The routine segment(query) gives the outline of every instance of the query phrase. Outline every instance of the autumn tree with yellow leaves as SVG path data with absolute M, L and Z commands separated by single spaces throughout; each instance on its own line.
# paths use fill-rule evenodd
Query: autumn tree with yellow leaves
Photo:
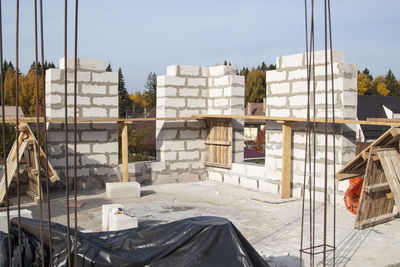
M 357 77 L 357 89 L 358 95 L 364 95 L 371 91 L 372 86 L 372 82 L 370 78 L 367 74 L 363 73 L 359 73 Z
M 30 69 L 26 75 L 19 73 L 18 76 L 18 105 L 21 106 L 25 116 L 32 116 L 36 115 L 36 94 L 37 82 L 39 82 L 39 100 L 43 98 L 42 82 L 41 71 L 41 65 L 38 66 L 39 70 L 39 75 L 37 78 L 36 71 L 36 65 L 33 63 Z M 16 104 L 16 79 L 16 72 L 12 64 L 5 61 L 3 64 L 4 80 L 4 99 L 5 105 L 9 105 L 12 106 Z M 51 67 L 54 67 L 54 64 L 45 62 L 45 70 Z

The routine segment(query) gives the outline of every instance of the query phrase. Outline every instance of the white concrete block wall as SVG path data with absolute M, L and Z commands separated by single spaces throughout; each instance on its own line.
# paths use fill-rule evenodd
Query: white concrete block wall
M 77 166 L 78 186 L 83 189 L 104 187 L 106 181 L 113 181 L 117 179 L 118 153 L 118 131 L 116 122 L 110 123 L 77 123 Z M 77 100 L 77 119 L 87 119 L 118 118 L 118 73 L 106 72 L 106 64 L 105 60 L 89 59 L 78 59 Z M 63 57 L 60 61 L 60 69 L 50 69 L 46 71 L 46 114 L 49 119 L 63 119 L 65 115 L 64 107 L 65 101 L 64 86 L 65 61 Z M 49 144 L 49 154 L 50 160 L 64 183 L 66 175 L 65 166 L 65 125 L 61 123 L 50 123 L 47 125 Z M 74 118 L 74 59 L 67 58 L 67 94 L 68 118 Z M 74 147 L 73 124 L 69 123 L 68 131 L 69 177 L 73 177 L 73 155 Z
M 236 75 L 236 68 L 231 66 L 223 66 L 203 67 L 174 65 L 167 67 L 166 76 L 157 76 L 157 117 L 188 117 L 194 114 L 231 114 L 244 115 L 244 77 Z M 155 183 L 187 181 L 189 179 L 198 180 L 205 179 L 207 172 L 204 164 L 206 151 L 204 141 L 207 135 L 207 129 L 204 120 L 194 121 L 157 121 L 156 125 L 157 153 L 157 160 L 166 166 L 160 170 L 152 169 L 151 174 L 147 173 Z M 234 121 L 233 134 L 235 140 L 234 144 L 233 161 L 243 161 L 243 146 L 244 142 L 243 131 L 243 120 Z
M 277 70 L 266 72 L 267 91 L 266 95 L 267 103 L 267 116 L 284 117 L 292 117 L 307 118 L 307 79 L 306 54 L 297 54 L 277 58 Z M 344 62 L 344 53 L 340 51 L 333 51 L 333 76 L 335 89 L 334 94 L 334 103 L 332 103 L 332 96 L 328 95 L 328 116 L 332 114 L 332 107 L 335 107 L 335 119 L 356 119 L 357 98 L 357 65 Z M 267 125 L 266 138 L 266 156 L 265 165 L 267 181 L 281 181 L 282 125 L 271 121 Z M 292 123 L 292 175 L 291 179 L 293 188 L 292 195 L 300 194 L 304 178 L 305 123 Z M 338 170 L 355 155 L 355 128 L 350 125 L 340 125 L 335 129 L 336 137 L 336 170 Z M 316 83 L 316 99 L 310 99 L 311 105 L 316 104 L 316 117 L 325 118 L 325 83 L 324 79 L 325 71 L 325 51 L 317 51 L 315 55 Z M 317 125 L 316 144 L 316 186 L 322 191 L 323 185 L 325 155 L 324 130 L 323 125 Z M 333 151 L 332 138 L 330 135 L 328 146 L 328 156 L 329 194 L 332 195 L 334 174 L 333 169 Z M 332 90 L 331 82 L 328 81 L 328 90 Z M 331 78 L 330 64 L 328 65 L 328 73 Z M 328 50 L 328 59 L 330 62 L 330 55 Z M 314 88 L 311 83 L 311 91 Z M 328 130 L 332 132 L 333 128 Z

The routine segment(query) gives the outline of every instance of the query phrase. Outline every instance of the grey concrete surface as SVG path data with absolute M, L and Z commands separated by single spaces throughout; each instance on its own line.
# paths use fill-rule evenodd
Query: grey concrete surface
M 271 266 L 299 266 L 300 261 L 301 219 L 302 201 L 298 199 L 292 199 L 288 201 L 282 201 L 279 196 L 247 190 L 242 188 L 208 181 L 191 183 L 165 184 L 142 187 L 141 198 L 111 199 L 106 199 L 106 194 L 103 190 L 82 192 L 77 199 L 86 203 L 78 209 L 78 223 L 80 230 L 101 231 L 101 212 L 102 204 L 120 203 L 136 215 L 139 221 L 139 225 L 159 224 L 194 216 L 219 216 L 229 218 L 260 254 L 264 256 Z M 336 212 L 336 266 L 400 266 L 400 218 L 362 231 L 354 229 L 354 215 L 341 207 L 337 207 Z M 52 195 L 51 206 L 52 221 L 66 224 L 66 213 L 64 192 Z M 315 245 L 321 244 L 323 233 L 323 208 L 322 204 L 316 204 L 316 234 Z M 328 243 L 332 244 L 333 229 L 332 222 L 333 206 L 328 206 Z M 29 201 L 23 201 L 22 207 L 31 210 L 34 218 L 39 218 L 39 206 Z M 304 226 L 304 247 L 309 246 L 309 225 L 307 222 Z M 327 253 L 327 260 L 328 266 L 332 266 L 332 253 Z M 305 266 L 309 266 L 309 256 L 304 255 L 302 261 Z M 322 266 L 321 257 L 315 257 L 315 266 Z M 47 213 L 47 204 L 43 203 L 43 212 L 46 219 Z M 71 209 L 71 225 L 73 225 L 73 209 Z M 309 217 L 306 213 L 306 222 Z

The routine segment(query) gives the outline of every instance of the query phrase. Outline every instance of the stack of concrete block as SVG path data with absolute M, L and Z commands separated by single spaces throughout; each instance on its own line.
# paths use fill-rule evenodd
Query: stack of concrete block
M 118 165 L 118 133 L 117 122 L 84 123 L 78 123 L 77 128 L 77 172 L 79 188 L 93 188 L 104 187 L 105 182 L 116 180 L 117 176 L 116 169 Z M 106 72 L 106 64 L 105 60 L 85 59 L 78 59 L 77 86 L 77 119 L 103 119 L 118 118 L 118 73 L 112 72 Z M 64 57 L 60 61 L 60 69 L 50 69 L 46 71 L 46 114 L 49 119 L 64 119 L 65 113 L 65 101 L 67 101 L 69 119 L 74 118 L 74 59 L 67 58 L 67 70 L 64 69 Z M 47 125 L 48 133 L 49 155 L 50 161 L 63 181 L 66 175 L 65 166 L 65 124 L 52 122 Z M 74 146 L 73 123 L 68 123 L 68 133 L 69 177 L 73 177 L 73 156 Z M 67 99 L 64 93 L 65 71 L 67 71 Z
M 307 118 L 307 79 L 306 54 L 296 54 L 287 56 L 278 57 L 276 61 L 278 69 L 266 72 L 267 91 L 266 96 L 266 116 L 281 117 Z M 333 51 L 333 76 L 330 65 L 330 51 L 328 51 L 328 78 L 333 77 L 334 85 L 334 91 L 333 96 L 334 102 L 332 106 L 332 83 L 328 81 L 327 88 L 329 93 L 328 98 L 328 117 L 332 119 L 332 107 L 335 107 L 335 118 L 356 120 L 357 100 L 357 65 L 344 62 L 344 53 L 340 51 Z M 336 171 L 355 156 L 355 127 L 351 125 L 339 125 L 335 127 L 328 126 L 329 135 L 328 139 L 329 143 L 325 145 L 324 133 L 325 129 L 324 125 L 318 124 L 316 130 L 316 140 L 315 144 L 316 150 L 316 185 L 322 192 L 324 172 L 325 147 L 328 146 L 328 162 L 329 186 L 330 197 L 332 196 L 333 180 L 334 175 L 333 166 L 333 154 L 334 150 L 332 133 L 336 134 L 335 142 L 336 150 Z M 265 164 L 267 181 L 277 181 L 281 180 L 282 152 L 282 125 L 274 122 L 268 122 L 266 126 L 266 157 Z M 306 123 L 292 123 L 292 173 L 291 180 L 293 189 L 292 194 L 296 197 L 300 197 L 304 176 L 304 165 L 306 134 Z M 311 108 L 315 104 L 316 112 L 315 117 L 325 119 L 325 51 L 316 51 L 315 56 L 315 100 L 313 96 L 313 81 L 310 85 L 311 94 L 310 103 Z M 321 199 L 322 194 L 317 193 L 317 198 Z M 314 117 L 312 109 L 309 116 Z
M 235 75 L 236 69 L 230 66 L 201 67 L 195 66 L 181 66 L 176 65 L 167 67 L 167 75 L 157 77 L 157 117 L 187 117 L 193 114 L 233 114 L 243 115 L 244 93 L 244 77 Z M 207 176 L 205 165 L 206 148 L 204 141 L 207 136 L 207 128 L 204 120 L 190 120 L 188 121 L 157 121 L 156 137 L 157 141 L 157 158 L 159 162 L 151 164 L 152 180 L 157 183 L 204 180 Z M 241 161 L 243 157 L 243 121 L 234 121 L 233 126 L 235 144 L 233 148 L 236 153 L 233 161 Z

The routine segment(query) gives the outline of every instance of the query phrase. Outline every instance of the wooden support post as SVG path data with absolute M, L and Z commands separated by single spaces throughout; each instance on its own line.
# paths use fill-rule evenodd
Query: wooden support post
M 123 127 L 121 139 L 122 139 L 122 181 L 125 182 L 129 182 L 128 165 L 128 125 L 127 123 L 123 123 Z
M 281 195 L 282 199 L 289 198 L 290 198 L 291 194 L 291 153 L 292 147 L 291 143 L 292 139 L 292 133 L 291 122 L 285 121 L 283 121 L 282 126 L 282 166 L 281 189 Z

